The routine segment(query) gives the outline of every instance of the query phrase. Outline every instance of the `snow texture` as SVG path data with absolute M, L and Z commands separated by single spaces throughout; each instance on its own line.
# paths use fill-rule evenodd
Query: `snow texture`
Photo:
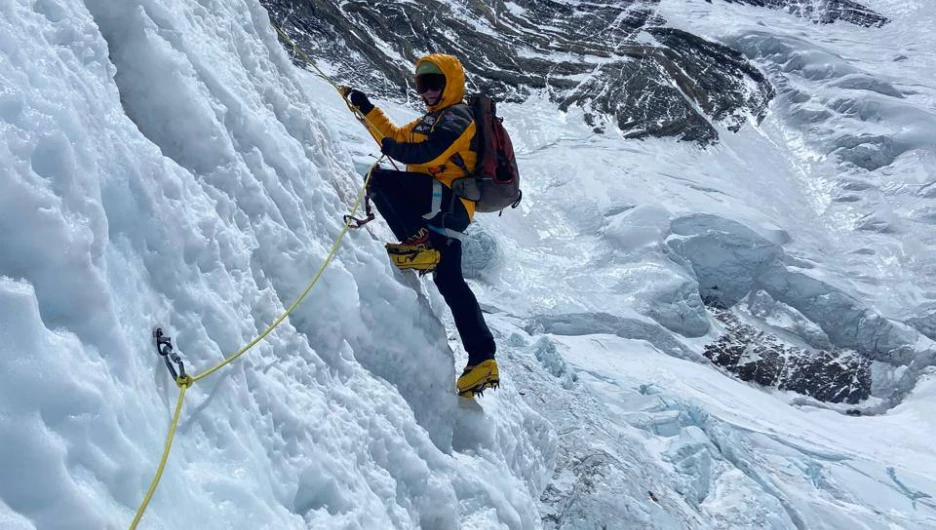
M 935 8 L 927 2 L 875 0 L 865 4 L 892 22 L 877 29 L 847 24 L 816 25 L 794 14 L 733 3 L 662 0 L 657 9 L 673 25 L 737 48 L 767 73 L 778 99 L 760 126 L 747 125 L 707 148 L 665 139 L 626 141 L 613 129 L 598 135 L 575 108 L 560 113 L 547 95 L 500 107 L 519 153 L 525 197 L 520 209 L 481 217 L 466 248 L 466 269 L 497 340 L 503 385 L 474 401 L 458 400 L 452 384 L 466 358 L 440 296 L 430 282 L 392 269 L 382 246 L 391 234 L 381 222 L 349 234 L 306 302 L 247 355 L 190 388 L 166 471 L 140 528 L 405 529 L 930 529 L 936 527 L 934 308 L 936 143 Z M 117 529 L 128 526 L 155 472 L 178 393 L 149 338 L 158 324 L 172 337 L 189 370 L 198 374 L 253 339 L 296 298 L 324 261 L 377 149 L 326 82 L 294 67 L 257 0 L 8 0 L 0 8 L 0 529 Z M 870 363 L 871 396 L 857 405 L 830 405 L 804 395 L 739 381 L 704 358 L 703 351 L 727 331 L 710 308 L 720 307 L 800 348 L 851 348 Z M 400 123 L 418 111 L 379 102 Z

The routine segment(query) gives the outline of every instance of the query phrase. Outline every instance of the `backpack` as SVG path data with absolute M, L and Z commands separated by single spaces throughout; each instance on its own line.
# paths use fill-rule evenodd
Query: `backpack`
M 468 104 L 472 111 L 476 126 L 476 133 L 473 144 L 477 146 L 477 163 L 473 172 L 469 172 L 460 157 L 454 162 L 466 172 L 466 176 L 452 181 L 452 189 L 455 194 L 476 202 L 475 211 L 485 213 L 501 211 L 508 206 L 516 208 L 523 197 L 519 185 L 519 173 L 515 155 L 510 138 L 502 123 L 502 118 L 496 116 L 495 102 L 488 96 L 481 94 L 474 94 L 468 100 Z

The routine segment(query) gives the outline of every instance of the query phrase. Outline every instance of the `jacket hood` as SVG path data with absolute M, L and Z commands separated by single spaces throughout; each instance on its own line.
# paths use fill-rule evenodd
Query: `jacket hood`
M 462 102 L 465 96 L 465 72 L 463 66 L 457 58 L 451 55 L 443 54 L 431 54 L 417 59 L 416 68 L 418 68 L 420 63 L 427 61 L 437 66 L 444 74 L 446 78 L 446 83 L 441 96 L 437 104 L 428 106 L 429 112 L 434 112 Z

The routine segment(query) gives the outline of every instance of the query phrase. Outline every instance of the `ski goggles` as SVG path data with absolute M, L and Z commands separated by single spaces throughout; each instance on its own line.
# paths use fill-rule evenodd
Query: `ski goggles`
M 429 90 L 436 91 L 441 91 L 445 86 L 446 80 L 443 74 L 428 73 L 430 74 L 420 74 L 415 77 L 416 88 L 417 94 L 423 94 Z

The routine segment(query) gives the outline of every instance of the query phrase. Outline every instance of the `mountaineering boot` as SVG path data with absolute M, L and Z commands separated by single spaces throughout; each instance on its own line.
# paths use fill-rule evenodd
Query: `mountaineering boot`
M 414 234 L 410 236 L 401 243 L 387 245 L 396 248 L 411 250 L 418 249 L 425 249 L 430 247 L 429 240 L 429 232 L 427 228 L 422 227 Z
M 497 388 L 499 385 L 498 365 L 495 359 L 488 359 L 476 365 L 470 365 L 466 366 L 462 374 L 458 379 L 456 384 L 459 396 L 471 398 L 482 393 L 486 388 Z
M 418 271 L 422 274 L 427 274 L 435 269 L 441 258 L 441 254 L 431 246 L 428 230 L 424 227 L 401 243 L 386 243 L 386 249 L 394 265 L 402 270 L 413 269 Z

